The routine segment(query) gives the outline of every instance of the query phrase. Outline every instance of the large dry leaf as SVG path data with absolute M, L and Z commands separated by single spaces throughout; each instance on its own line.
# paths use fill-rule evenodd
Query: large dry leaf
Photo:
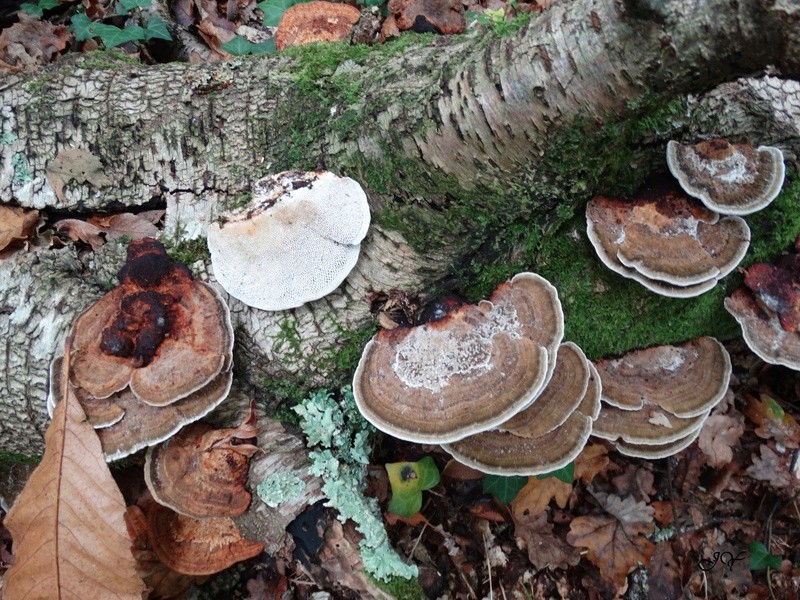
M 576 565 L 580 559 L 580 552 L 575 548 L 568 545 L 553 533 L 553 525 L 548 522 L 546 513 L 542 512 L 538 515 L 522 514 L 514 514 L 513 518 L 515 526 L 515 536 L 519 545 L 527 549 L 529 561 L 538 569 L 542 569 L 548 566 L 565 569 L 572 565 Z
M 78 149 L 67 149 L 62 151 L 46 165 L 46 177 L 58 200 L 63 202 L 65 198 L 63 189 L 67 182 L 73 179 L 78 183 L 88 183 L 93 186 L 99 188 L 111 185 L 111 181 L 104 172 L 104 168 L 100 160 L 88 150 Z
M 25 210 L 21 208 L 4 206 L 0 206 L 0 258 L 4 255 L 3 250 L 9 249 L 9 253 L 15 250 L 9 247 L 16 242 L 27 239 L 33 232 L 39 220 L 39 213 L 35 210 Z
M 512 502 L 512 511 L 515 515 L 524 514 L 537 515 L 546 509 L 550 501 L 554 498 L 559 508 L 564 508 L 572 492 L 572 485 L 564 482 L 554 477 L 539 479 L 535 477 L 530 477 L 527 484 L 523 487 Z
M 599 568 L 602 577 L 620 589 L 625 588 L 627 575 L 640 564 L 647 565 L 654 550 L 654 545 L 647 538 L 653 531 L 653 509 L 642 502 L 630 497 L 622 498 L 618 496 L 595 492 L 596 497 L 608 514 L 577 517 L 571 522 L 567 540 L 572 546 L 588 548 L 588 559 Z
M 738 446 L 739 439 L 744 431 L 744 424 L 738 419 L 724 415 L 712 415 L 707 419 L 700 432 L 698 439 L 698 445 L 708 460 L 708 465 L 715 468 L 721 467 L 733 461 L 733 447 Z
M 67 26 L 61 25 L 56 26 L 46 21 L 28 17 L 20 10 L 20 21 L 0 33 L 0 71 L 33 71 L 38 67 L 51 62 L 56 55 L 65 49 L 69 40 L 69 31 Z
M 137 574 L 124 519 L 125 507 L 123 498 L 109 471 L 97 436 L 72 391 L 67 389 L 56 407 L 45 437 L 46 446 L 43 458 L 4 520 L 13 537 L 15 562 L 4 576 L 3 600 L 53 600 L 86 598 L 89 591 L 97 598 L 140 600 L 146 588 Z
M 760 446 L 760 457 L 753 455 L 753 464 L 747 469 L 746 473 L 751 477 L 758 480 L 768 482 L 775 490 L 793 490 L 800 486 L 800 479 L 794 476 L 790 468 L 791 459 L 790 455 L 786 453 L 780 455 L 775 452 L 765 445 Z
M 607 448 L 601 444 L 588 444 L 581 452 L 575 460 L 574 473 L 575 480 L 579 479 L 587 484 L 591 482 L 595 476 L 605 471 L 610 462 Z
M 127 236 L 134 240 L 158 236 L 159 230 L 155 224 L 160 220 L 165 211 L 161 210 L 153 210 L 137 214 L 129 213 L 124 213 L 106 216 L 92 216 L 86 221 L 75 219 L 63 219 L 56 222 L 55 227 L 57 231 L 66 233 L 71 240 L 84 242 L 90 245 L 95 252 L 106 242 L 123 236 Z

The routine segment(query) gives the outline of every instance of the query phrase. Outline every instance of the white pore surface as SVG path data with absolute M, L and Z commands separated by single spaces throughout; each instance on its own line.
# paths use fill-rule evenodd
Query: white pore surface
M 283 174 L 257 182 L 253 202 L 244 209 L 223 217 L 227 219 L 222 225 L 215 223 L 208 228 L 208 243 L 215 277 L 226 291 L 250 306 L 273 311 L 294 308 L 327 295 L 338 287 L 357 263 L 361 240 L 365 237 L 370 223 L 370 214 L 366 195 L 358 183 L 351 179 L 324 172 Z M 301 185 L 293 190 L 293 181 Z

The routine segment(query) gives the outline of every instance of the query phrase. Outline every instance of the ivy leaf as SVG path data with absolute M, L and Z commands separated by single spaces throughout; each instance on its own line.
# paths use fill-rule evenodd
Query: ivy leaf
M 522 476 L 510 476 L 488 475 L 484 478 L 483 485 L 483 493 L 492 494 L 498 498 L 504 504 L 508 504 L 512 501 L 527 482 L 529 478 Z
M 154 16 L 149 19 L 144 30 L 145 40 L 148 41 L 152 39 L 172 40 L 172 37 L 168 29 L 168 23 L 159 17 Z
M 146 38 L 145 31 L 142 27 L 137 25 L 125 27 L 124 29 L 111 25 L 96 23 L 92 29 L 95 36 L 99 37 L 107 49 L 129 42 L 136 41 L 142 41 Z
M 20 5 L 20 9 L 30 15 L 37 17 L 42 17 L 44 11 L 53 9 L 59 6 L 58 0 L 40 0 L 36 3 L 24 3 Z
M 779 569 L 782 562 L 782 556 L 771 554 L 764 544 L 760 542 L 752 542 L 747 546 L 750 553 L 750 559 L 749 566 L 750 570 L 758 570 L 766 568 Z
M 151 0 L 120 0 L 117 5 L 116 14 L 119 15 L 124 15 L 130 13 L 134 9 L 142 9 L 150 7 L 151 3 Z
M 88 16 L 82 13 L 74 15 L 71 19 L 71 27 L 70 27 L 75 34 L 77 41 L 83 41 L 95 36 L 94 35 L 93 30 L 94 23 L 90 20 Z
M 544 474 L 537 475 L 537 479 L 544 479 L 548 477 L 554 477 L 567 484 L 572 484 L 574 477 L 574 461 L 561 468 Z
M 274 38 L 271 38 L 266 41 L 256 44 L 252 44 L 251 50 L 251 54 L 256 55 L 260 55 L 269 54 L 277 52 Z
M 422 503 L 422 491 L 432 488 L 439 483 L 440 475 L 435 463 L 431 457 L 427 456 L 416 462 L 406 462 L 390 463 L 385 465 L 387 471 L 392 492 L 392 496 L 388 508 L 390 512 L 403 517 L 411 516 L 420 510 Z
M 236 35 L 234 38 L 221 45 L 222 49 L 234 56 L 241 56 L 251 54 L 253 44 L 240 35 Z
M 277 27 L 283 13 L 290 7 L 298 3 L 298 0 L 265 0 L 257 4 L 258 8 L 264 13 L 263 25 L 273 27 Z

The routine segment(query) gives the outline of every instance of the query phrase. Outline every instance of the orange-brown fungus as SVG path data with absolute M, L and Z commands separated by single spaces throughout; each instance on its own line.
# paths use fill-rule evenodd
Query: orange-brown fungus
M 353 28 L 360 16 L 359 8 L 345 4 L 315 0 L 313 1 L 296 4 L 285 11 L 280 21 L 275 37 L 276 49 L 282 50 L 288 47 L 316 42 L 340 41 L 349 39 Z

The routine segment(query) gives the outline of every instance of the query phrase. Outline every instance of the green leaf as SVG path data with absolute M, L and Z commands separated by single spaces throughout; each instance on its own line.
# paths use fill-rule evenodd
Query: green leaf
M 146 42 L 152 39 L 172 40 L 172 37 L 168 29 L 168 23 L 159 17 L 155 16 L 149 19 L 144 30 Z
M 130 13 L 134 9 L 141 9 L 150 7 L 151 3 L 151 0 L 119 0 L 116 10 L 116 15 L 124 15 Z
M 274 53 L 277 52 L 274 38 L 270 38 L 269 40 L 257 44 L 253 44 L 251 50 L 251 54 L 256 55 L 261 55 Z
M 498 498 L 504 504 L 508 504 L 512 501 L 527 482 L 529 478 L 522 476 L 510 476 L 486 475 L 483 481 L 483 493 L 492 494 Z
M 72 16 L 70 29 L 75 33 L 76 41 L 83 41 L 95 36 L 94 35 L 93 30 L 94 23 L 90 20 L 88 16 L 82 13 L 79 13 Z
M 290 7 L 300 2 L 296 0 L 265 0 L 257 4 L 258 8 L 264 13 L 263 25 L 273 27 L 277 27 L 283 13 Z
M 26 13 L 32 16 L 39 17 L 43 17 L 43 8 L 37 4 L 29 3 L 22 3 L 19 8 Z
M 537 479 L 544 479 L 548 477 L 555 477 L 565 483 L 572 484 L 574 479 L 574 461 L 561 468 L 544 474 L 537 475 Z
M 768 396 L 763 395 L 764 403 L 775 418 L 779 420 L 783 418 L 785 413 L 781 406 L 772 398 Z
M 440 477 L 438 469 L 432 458 L 428 456 L 416 462 L 407 462 L 389 463 L 385 465 L 389 478 L 392 493 L 392 497 L 388 508 L 390 512 L 405 517 L 412 515 L 420 510 L 422 502 L 422 491 L 432 488 L 439 483 Z
M 748 547 L 750 554 L 750 561 L 749 566 L 750 570 L 758 570 L 768 568 L 779 569 L 782 561 L 782 556 L 770 554 L 768 550 L 764 544 L 759 542 L 751 542 Z
M 243 56 L 251 53 L 253 44 L 240 35 L 236 35 L 235 37 L 221 46 L 223 50 L 235 56 Z
M 107 49 L 122 44 L 133 41 L 143 41 L 145 38 L 145 32 L 143 28 L 139 26 L 130 26 L 123 29 L 115 26 L 99 23 L 95 23 L 91 29 L 93 35 L 99 37 Z

